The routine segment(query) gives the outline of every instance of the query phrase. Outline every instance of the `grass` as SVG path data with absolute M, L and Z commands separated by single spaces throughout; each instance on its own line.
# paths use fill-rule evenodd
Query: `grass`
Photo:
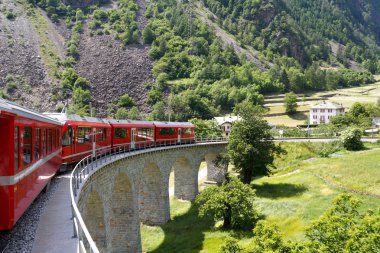
M 369 103 L 376 103 L 380 95 L 380 75 L 374 77 L 377 82 L 369 85 L 357 87 L 340 89 L 334 91 L 314 92 L 310 92 L 303 94 L 297 94 L 300 99 L 298 110 L 308 110 L 313 105 L 325 101 L 323 100 L 342 104 L 348 109 L 354 102 Z M 264 118 L 271 124 L 276 125 L 280 125 L 280 124 L 293 127 L 304 123 L 304 122 L 308 117 L 309 113 L 300 113 L 294 117 L 289 117 L 288 115 L 284 115 Z M 269 95 L 265 100 L 265 106 L 270 108 L 269 114 L 284 113 L 284 108 L 283 103 L 284 97 L 283 93 L 278 95 Z M 302 101 L 303 96 L 304 100 Z M 325 96 L 330 95 L 332 96 Z
M 305 145 L 293 143 L 284 143 L 283 146 L 288 150 L 288 154 L 279 158 L 274 161 L 278 167 L 277 173 L 270 177 L 257 178 L 251 184 L 256 190 L 258 207 L 265 219 L 278 226 L 286 239 L 295 240 L 304 240 L 306 228 L 330 207 L 333 199 L 343 191 L 321 179 L 317 174 L 327 178 L 335 184 L 339 184 L 347 188 L 355 189 L 374 194 L 380 194 L 380 171 L 377 166 L 380 162 L 380 149 L 368 150 L 361 152 L 341 152 L 344 156 L 332 158 L 312 158 L 316 155 Z M 211 220 L 198 218 L 196 208 L 191 203 L 171 199 L 171 209 L 172 221 L 160 227 L 150 227 L 142 225 L 143 252 L 218 252 L 220 246 L 229 235 L 239 238 L 239 243 L 243 248 L 251 243 L 251 231 L 243 232 L 226 231 L 218 229 L 218 223 L 214 224 Z M 380 206 L 380 198 L 353 194 L 363 202 L 361 209 L 366 210 L 370 208 L 375 209 Z M 376 144 L 371 144 L 371 148 L 379 146 Z

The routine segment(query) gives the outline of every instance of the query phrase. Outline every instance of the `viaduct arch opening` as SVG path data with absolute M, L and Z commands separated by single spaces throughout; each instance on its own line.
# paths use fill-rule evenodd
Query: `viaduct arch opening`
M 158 166 L 154 163 L 149 163 L 143 170 L 142 176 L 139 187 L 139 207 L 140 221 L 145 224 L 150 225 L 158 225 L 166 223 L 170 219 L 166 213 L 168 202 L 168 198 L 167 193 L 168 189 L 165 189 L 161 172 Z
M 135 207 L 133 191 L 131 181 L 125 173 L 120 173 L 115 179 L 111 198 L 110 199 L 110 207 L 108 221 L 111 233 L 109 235 L 108 252 L 139 252 L 140 238 L 140 234 L 138 229 L 139 223 L 138 213 Z
M 86 224 L 89 231 L 98 248 L 101 252 L 105 252 L 107 247 L 105 219 L 104 211 L 103 207 L 103 203 L 98 192 L 93 190 L 89 195 L 85 206 L 83 219 Z

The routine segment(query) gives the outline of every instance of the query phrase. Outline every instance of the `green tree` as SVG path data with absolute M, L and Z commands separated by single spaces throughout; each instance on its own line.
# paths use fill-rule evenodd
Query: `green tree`
M 117 106 L 126 108 L 134 106 L 135 103 L 133 98 L 127 94 L 123 94 L 125 95 L 120 96 L 119 102 L 118 102 Z
M 134 106 L 128 111 L 127 116 L 127 118 L 133 120 L 141 120 L 142 118 L 138 109 L 136 106 Z
M 115 118 L 119 120 L 128 119 L 128 113 L 126 109 L 127 108 L 119 108 L 116 113 L 115 116 Z
M 285 110 L 287 114 L 293 114 L 297 112 L 297 106 L 298 108 L 297 101 L 297 95 L 295 93 L 291 92 L 290 93 L 286 93 L 285 96 L 284 100 Z
M 202 191 L 197 197 L 195 202 L 199 207 L 199 217 L 210 216 L 216 221 L 223 220 L 223 228 L 227 229 L 232 228 L 253 227 L 257 219 L 258 214 L 255 208 L 255 191 L 249 186 L 242 183 L 241 181 L 234 177 L 227 176 L 226 181 L 220 186 L 211 186 Z
M 347 150 L 359 150 L 363 149 L 363 143 L 361 140 L 362 135 L 362 131 L 360 129 L 351 127 L 341 132 L 341 134 L 340 138 L 343 145 Z
M 312 225 L 306 232 L 306 234 L 310 241 L 310 248 L 320 250 L 316 252 L 331 252 L 329 253 L 348 252 L 344 251 L 346 244 L 350 237 L 350 231 L 355 226 L 358 221 L 359 215 L 358 210 L 360 202 L 349 194 L 343 194 L 334 200 L 333 207 L 331 208 L 315 222 Z
M 189 121 L 196 126 L 195 131 L 196 136 L 199 137 L 205 137 L 222 136 L 222 131 L 215 120 L 204 120 L 196 118 L 192 119 Z
M 227 156 L 235 167 L 235 169 L 241 176 L 244 183 L 249 184 L 251 181 L 253 176 L 264 176 L 270 174 L 270 167 L 273 167 L 274 156 L 284 152 L 280 147 L 274 143 L 271 128 L 268 124 L 262 117 L 260 114 L 254 114 L 255 109 L 252 105 L 251 107 L 247 107 L 240 111 L 240 115 L 244 118 L 242 120 L 235 122 L 230 134 L 229 141 L 227 148 Z
M 165 112 L 165 105 L 163 101 L 159 101 L 153 106 L 153 110 L 150 115 L 149 118 L 151 120 L 163 121 L 167 121 L 167 116 Z
M 150 44 L 154 41 L 155 37 L 155 35 L 152 30 L 149 26 L 146 26 L 144 30 L 143 31 L 142 35 L 144 43 L 149 44 Z

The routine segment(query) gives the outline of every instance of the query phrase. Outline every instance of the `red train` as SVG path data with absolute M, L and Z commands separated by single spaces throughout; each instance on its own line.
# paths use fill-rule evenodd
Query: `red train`
M 24 212 L 56 173 L 61 163 L 61 126 L 60 122 L 9 102 L 0 99 L 0 203 L 0 230 L 6 230 L 11 229 Z
M 0 226 L 0 230 L 10 230 L 20 217 L 60 168 L 63 170 L 79 161 L 86 156 L 99 154 L 103 150 L 116 149 L 120 146 L 124 148 L 133 149 L 152 147 L 157 145 L 170 144 L 193 143 L 195 139 L 194 125 L 190 123 L 156 122 L 125 120 L 111 120 L 56 113 L 52 113 L 43 115 L 10 102 L 0 99 Z

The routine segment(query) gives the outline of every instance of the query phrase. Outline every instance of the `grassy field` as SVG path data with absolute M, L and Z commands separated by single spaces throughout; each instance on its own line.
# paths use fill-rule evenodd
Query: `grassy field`
M 333 91 L 317 92 L 310 92 L 303 94 L 297 94 L 299 98 L 298 107 L 298 111 L 308 110 L 309 107 L 315 104 L 322 102 L 323 100 L 342 104 L 348 109 L 354 102 L 369 103 L 375 103 L 380 97 L 380 75 L 374 78 L 378 81 L 374 84 L 358 87 L 341 89 Z M 284 115 L 269 117 L 264 117 L 270 124 L 277 125 L 282 124 L 288 126 L 296 126 L 302 124 L 304 124 L 308 117 L 309 113 L 300 112 L 292 116 Z M 285 112 L 283 101 L 284 95 L 272 95 L 265 98 L 265 105 L 269 110 L 268 115 Z
M 353 194 L 363 202 L 362 210 L 378 208 L 380 204 L 380 149 L 367 150 L 363 152 L 341 152 L 342 156 L 330 158 L 317 158 L 306 145 L 284 144 L 289 154 L 277 159 L 278 172 L 270 177 L 259 178 L 254 180 L 252 185 L 256 190 L 258 208 L 265 218 L 279 226 L 286 239 L 302 240 L 307 226 L 329 208 L 333 199 L 343 192 L 339 186 L 379 196 L 366 196 L 362 194 Z M 197 217 L 196 207 L 190 203 L 171 199 L 171 209 L 172 221 L 160 227 L 151 227 L 142 225 L 142 240 L 144 252 L 217 252 L 227 236 L 237 237 L 243 247 L 251 243 L 251 231 L 237 232 L 225 231 L 218 229 L 219 223 L 215 224 L 210 220 L 206 218 L 201 219 Z M 371 145 L 375 147 L 379 145 Z

